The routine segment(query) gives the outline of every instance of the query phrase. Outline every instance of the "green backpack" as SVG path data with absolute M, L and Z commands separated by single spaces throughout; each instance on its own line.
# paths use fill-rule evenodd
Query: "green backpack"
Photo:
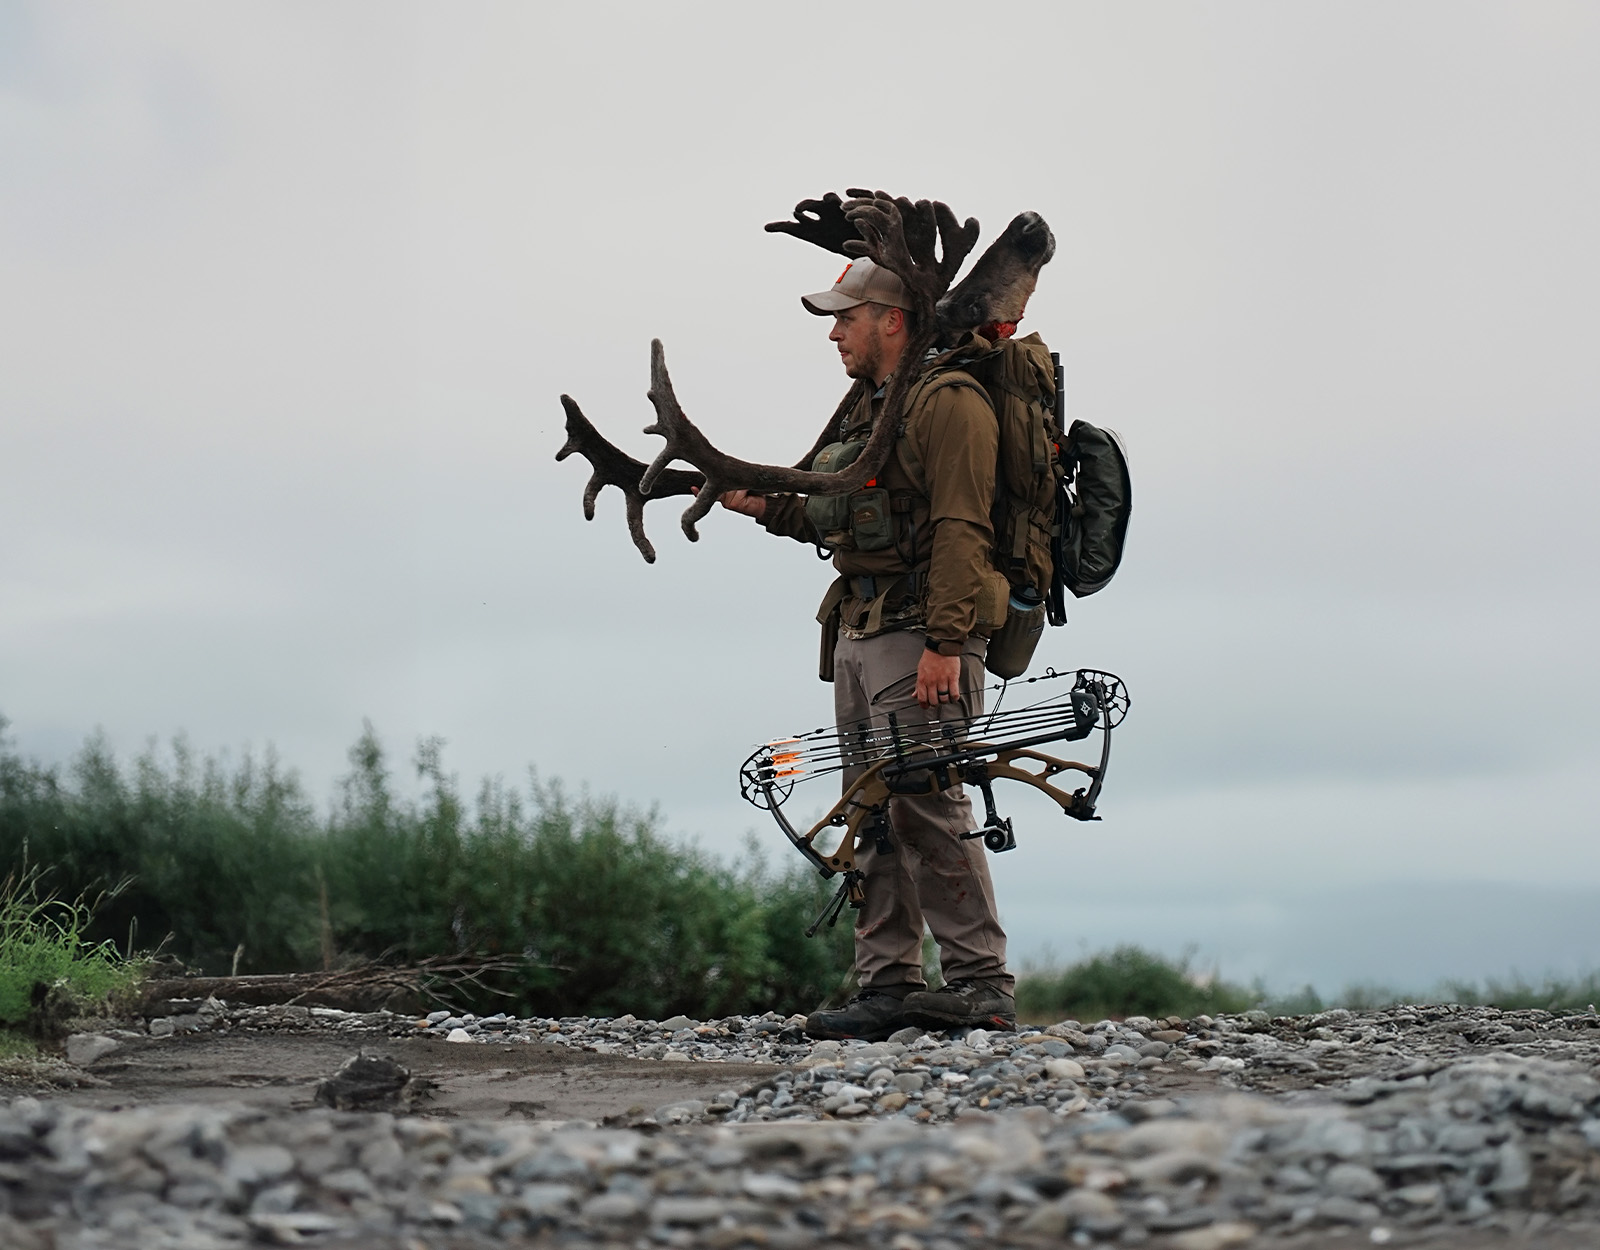
M 1011 587 L 1006 621 L 990 640 L 985 667 L 1005 680 L 1025 673 L 1047 621 L 1054 626 L 1066 624 L 1065 593 L 1084 598 L 1108 585 L 1120 564 L 1131 510 L 1131 479 L 1119 436 L 1080 420 L 1072 422 L 1063 438 L 1057 409 L 1064 387 L 1059 355 L 1050 351 L 1038 335 L 1004 340 L 977 356 L 953 359 L 930 374 L 929 386 L 977 384 L 991 401 L 1000 431 L 994 508 L 995 564 Z

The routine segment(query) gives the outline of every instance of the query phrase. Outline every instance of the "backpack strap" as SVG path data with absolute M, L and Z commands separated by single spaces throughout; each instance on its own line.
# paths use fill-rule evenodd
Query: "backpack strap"
M 907 397 L 903 410 L 909 411 L 914 403 L 933 391 L 953 387 L 965 387 L 976 391 L 992 409 L 993 403 L 986 388 L 958 367 L 931 371 L 922 378 Z M 929 495 L 929 485 L 925 468 L 919 455 L 902 428 L 901 435 L 896 441 L 895 452 L 908 477 L 918 492 L 926 499 Z

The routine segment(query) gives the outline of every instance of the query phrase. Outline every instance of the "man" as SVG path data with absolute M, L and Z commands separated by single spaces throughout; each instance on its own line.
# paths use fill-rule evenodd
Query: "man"
M 982 713 L 987 633 L 1001 619 L 1007 586 L 991 560 L 998 427 L 987 395 L 963 374 L 942 372 L 937 381 L 920 383 L 908 396 L 903 429 L 888 462 L 866 489 L 850 496 L 753 495 L 737 490 L 722 496 L 722 505 L 756 519 L 772 533 L 832 548 L 839 577 L 822 604 L 824 679 L 834 681 L 836 718 L 842 733 L 865 722 L 881 728 L 893 712 L 901 725 L 971 718 Z M 891 799 L 889 854 L 862 847 L 865 902 L 855 926 L 856 969 L 860 991 L 843 1009 L 813 1012 L 805 1028 L 812 1037 L 882 1039 L 904 1026 L 1015 1028 L 1014 979 L 1006 969 L 1006 943 L 981 842 L 960 837 L 976 827 L 970 803 L 959 785 L 945 791 Z M 891 374 L 922 362 L 901 360 L 911 334 L 910 303 L 898 276 L 866 259 L 854 260 L 830 290 L 802 298 L 806 311 L 834 319 L 830 335 L 848 375 L 877 387 L 844 419 L 838 444 L 820 455 L 818 467 L 842 467 L 854 458 L 880 412 Z M 924 921 L 939 945 L 945 988 L 929 993 L 921 970 Z M 845 774 L 846 787 L 860 772 L 859 766 Z

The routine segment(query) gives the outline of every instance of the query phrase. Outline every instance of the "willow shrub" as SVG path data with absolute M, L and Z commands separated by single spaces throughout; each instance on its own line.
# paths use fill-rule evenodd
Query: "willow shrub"
M 1018 980 L 1017 1009 L 1023 1018 L 1042 1022 L 1070 1018 L 1088 1022 L 1110 1017 L 1175 1015 L 1188 1018 L 1196 1015 L 1243 1011 L 1256 1006 L 1262 995 L 1218 980 L 1196 977 L 1185 959 L 1174 961 L 1127 944 L 1058 970 L 1029 972 Z
M 468 803 L 443 768 L 438 741 L 421 743 L 414 763 L 424 791 L 416 802 L 400 798 L 379 741 L 369 727 L 350 752 L 351 769 L 329 814 L 319 817 L 291 772 L 247 758 L 234 767 L 195 758 L 180 741 L 165 764 L 151 751 L 125 769 L 96 738 L 65 771 L 38 766 L 0 746 L 0 875 L 31 862 L 46 868 L 50 887 L 65 898 L 127 882 L 92 918 L 84 937 L 133 950 L 157 947 L 208 973 L 292 971 L 370 959 L 405 962 L 441 955 L 495 954 L 522 960 L 519 972 L 495 979 L 490 992 L 457 994 L 463 1007 L 554 1014 L 718 1015 L 769 1010 L 806 1010 L 847 987 L 851 940 L 847 924 L 807 941 L 801 934 L 832 890 L 801 863 L 772 872 L 758 854 L 732 866 L 665 838 L 656 814 L 630 811 L 609 800 L 569 799 L 558 786 L 532 783 L 526 795 L 487 781 Z

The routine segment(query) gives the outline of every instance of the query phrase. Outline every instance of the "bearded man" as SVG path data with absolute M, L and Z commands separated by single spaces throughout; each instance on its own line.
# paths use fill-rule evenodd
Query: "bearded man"
M 823 679 L 833 681 L 839 733 L 886 726 L 891 713 L 903 727 L 973 718 L 983 713 L 984 657 L 989 631 L 1003 619 L 1007 584 L 992 559 L 998 427 L 987 393 L 965 373 L 943 370 L 911 389 L 894 451 L 876 479 L 851 496 L 758 495 L 732 490 L 720 502 L 779 535 L 831 549 L 838 577 L 822 603 Z M 904 1026 L 1015 1028 L 1014 979 L 1006 969 L 1006 945 L 982 842 L 961 838 L 976 827 L 970 802 L 959 785 L 924 795 L 897 795 L 890 801 L 888 854 L 866 844 L 857 855 L 866 898 L 855 927 L 855 963 L 859 992 L 842 1009 L 812 1012 L 805 1029 L 811 1037 L 881 1040 Z M 801 298 L 806 311 L 833 319 L 830 335 L 848 375 L 876 387 L 843 419 L 837 443 L 824 450 L 814 468 L 834 471 L 853 461 L 870 434 L 893 374 L 930 363 L 902 359 L 913 330 L 911 304 L 897 275 L 867 259 L 856 259 L 829 290 Z M 944 987 L 930 993 L 923 977 L 922 942 L 925 923 L 938 944 Z M 846 788 L 863 770 L 859 761 L 843 775 Z

